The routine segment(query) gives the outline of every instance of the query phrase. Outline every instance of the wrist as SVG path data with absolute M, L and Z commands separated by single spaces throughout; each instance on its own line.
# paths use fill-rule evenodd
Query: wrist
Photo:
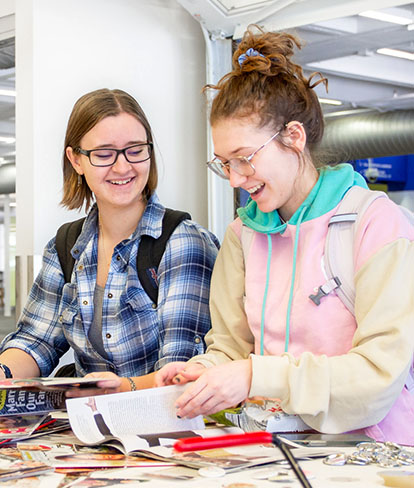
M 136 391 L 137 389 L 135 381 L 130 377 L 125 378 L 127 379 L 129 386 L 129 390 L 132 391 Z
M 121 392 L 126 392 L 138 390 L 135 382 L 132 378 L 128 377 L 123 377 L 121 381 L 121 389 L 120 387 Z

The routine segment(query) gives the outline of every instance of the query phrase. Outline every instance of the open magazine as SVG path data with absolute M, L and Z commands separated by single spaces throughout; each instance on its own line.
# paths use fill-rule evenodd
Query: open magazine
M 117 448 L 122 452 L 197 468 L 212 466 L 219 466 L 228 472 L 247 467 L 282 460 L 283 456 L 274 446 L 245 446 L 196 452 L 178 453 L 171 447 L 178 438 L 199 436 L 204 437 L 243 432 L 240 428 L 204 428 L 204 422 L 201 416 L 191 419 L 178 419 L 175 414 L 174 404 L 186 386 L 169 386 L 138 391 L 89 397 L 67 399 L 66 404 L 71 428 L 80 441 L 87 445 L 104 444 Z

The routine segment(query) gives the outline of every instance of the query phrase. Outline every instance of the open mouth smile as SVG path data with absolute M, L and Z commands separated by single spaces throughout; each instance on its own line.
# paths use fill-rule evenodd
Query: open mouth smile
M 125 185 L 132 181 L 133 178 L 132 177 L 125 180 L 108 180 L 108 182 L 114 185 L 116 185 L 120 186 Z
M 252 195 L 259 191 L 260 189 L 264 187 L 264 183 L 261 183 L 253 187 L 246 190 L 250 195 Z

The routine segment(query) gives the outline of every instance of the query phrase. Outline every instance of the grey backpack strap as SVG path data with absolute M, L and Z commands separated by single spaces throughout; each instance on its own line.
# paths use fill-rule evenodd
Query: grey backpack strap
M 377 198 L 388 198 L 384 192 L 372 191 L 361 187 L 355 186 L 348 190 L 338 207 L 336 213 L 329 221 L 323 259 L 324 268 L 327 281 L 320 286 L 316 295 L 310 295 L 310 299 L 318 306 L 321 298 L 334 290 L 349 311 L 354 315 L 355 292 L 354 271 L 354 244 L 355 236 L 358 225 L 366 210 Z

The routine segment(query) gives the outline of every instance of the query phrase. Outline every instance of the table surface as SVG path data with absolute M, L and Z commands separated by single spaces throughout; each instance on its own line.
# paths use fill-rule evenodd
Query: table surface
M 300 465 L 307 475 L 312 488 L 343 488 L 362 487 L 367 488 L 384 486 L 383 479 L 377 474 L 382 471 L 414 471 L 414 466 L 409 466 L 397 468 L 386 468 L 376 465 L 367 465 L 363 466 L 355 465 L 333 466 L 324 464 L 322 459 L 301 461 Z M 279 482 L 255 479 L 256 473 L 270 467 L 256 467 L 215 478 L 198 477 L 194 479 L 182 481 L 172 480 L 152 479 L 144 484 L 145 487 L 171 487 L 176 486 L 181 488 L 192 487 L 208 488 L 213 487 L 228 488 L 283 487 L 301 487 L 300 482 L 295 478 L 292 482 L 293 474 L 289 469 L 289 480 Z M 129 473 L 152 472 L 156 468 L 127 468 L 124 472 L 127 478 Z M 335 450 L 351 454 L 355 448 L 336 448 Z M 287 469 L 286 466 L 281 466 L 277 469 Z

